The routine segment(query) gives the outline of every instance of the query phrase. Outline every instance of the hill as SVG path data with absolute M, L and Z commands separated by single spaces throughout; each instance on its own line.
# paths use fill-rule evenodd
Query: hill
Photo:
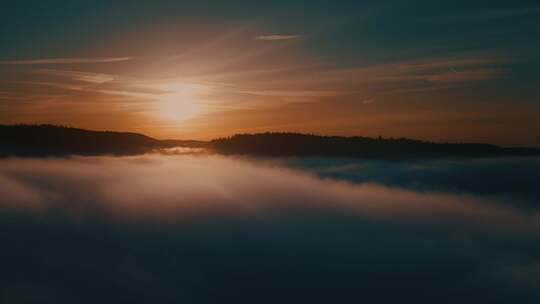
M 389 138 L 321 136 L 292 133 L 264 133 L 260 134 L 238 134 L 231 137 L 212 140 L 211 145 L 219 154 L 241 154 L 259 156 L 276 156 L 280 157 L 293 156 L 349 157 L 392 159 L 426 158 L 445 157 L 482 157 L 505 156 L 525 156 L 540 155 L 540 150 L 533 148 L 506 148 L 488 144 L 466 143 L 436 143 L 404 138 L 395 139 Z
M 203 143 L 195 141 L 163 140 L 158 140 L 141 134 L 125 132 L 99 131 L 91 131 L 82 129 L 50 125 L 0 125 L 0 156 L 43 156 L 77 154 L 80 155 L 100 155 L 104 154 L 129 155 L 145 153 L 155 149 L 182 146 L 193 146 L 202 145 Z
M 122 155 L 131 155 L 147 153 L 157 149 L 177 147 L 208 148 L 216 153 L 227 155 L 235 154 L 240 155 L 282 157 L 296 156 L 301 157 L 309 156 L 330 157 L 349 157 L 389 159 L 436 158 L 443 157 L 482 157 L 505 156 L 527 156 L 540 155 L 540 150 L 533 148 L 506 148 L 487 144 L 467 143 L 437 143 L 403 138 L 397 139 L 387 138 L 323 136 L 293 133 L 238 134 L 231 137 L 215 139 L 209 142 L 189 140 L 159 140 L 137 133 L 105 131 L 95 131 L 51 125 L 0 125 L 0 156 L 58 156 L 74 154 L 79 155 L 101 155 L 105 154 Z

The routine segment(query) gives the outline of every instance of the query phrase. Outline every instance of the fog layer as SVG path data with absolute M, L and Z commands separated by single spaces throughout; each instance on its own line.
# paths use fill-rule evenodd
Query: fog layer
M 102 297 L 129 300 L 172 302 L 186 300 L 192 303 L 236 302 L 349 301 L 482 302 L 505 303 L 513 299 L 524 304 L 540 296 L 540 247 L 537 242 L 540 232 L 540 218 L 535 209 L 524 209 L 515 204 L 510 196 L 495 192 L 487 195 L 464 191 L 454 193 L 448 188 L 422 188 L 422 192 L 398 183 L 378 183 L 368 180 L 321 178 L 321 170 L 304 171 L 269 162 L 204 155 L 146 155 L 135 157 L 78 157 L 67 159 L 6 159 L 0 161 L 0 198 L 4 272 L 0 293 L 8 301 L 94 302 Z M 443 175 L 434 170 L 434 180 Z M 392 176 L 392 170 L 378 175 Z

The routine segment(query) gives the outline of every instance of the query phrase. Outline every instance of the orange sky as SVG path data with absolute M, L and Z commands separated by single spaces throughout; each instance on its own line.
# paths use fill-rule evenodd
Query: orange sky
M 190 26 L 165 21 L 150 27 L 136 26 L 121 32 L 87 38 L 77 49 L 59 56 L 48 56 L 51 52 L 29 56 L 3 56 L 0 60 L 0 123 L 52 123 L 99 130 L 120 130 L 140 132 L 159 138 L 207 139 L 242 132 L 288 131 L 331 135 L 402 136 L 439 141 L 466 141 L 487 142 L 508 145 L 540 145 L 540 108 L 533 94 L 521 94 L 516 86 L 515 65 L 524 62 L 505 49 L 491 48 L 454 51 L 434 51 L 441 46 L 383 49 L 379 53 L 372 50 L 376 40 L 365 46 L 369 51 L 354 53 L 353 49 L 361 49 L 363 41 L 352 41 L 336 50 L 325 52 L 325 47 L 331 47 L 328 36 L 336 34 L 336 28 L 316 29 L 292 28 L 288 31 L 276 31 L 274 26 L 261 22 L 247 22 L 219 27 L 214 20 L 209 23 L 191 21 Z M 377 59 L 384 53 L 384 59 Z

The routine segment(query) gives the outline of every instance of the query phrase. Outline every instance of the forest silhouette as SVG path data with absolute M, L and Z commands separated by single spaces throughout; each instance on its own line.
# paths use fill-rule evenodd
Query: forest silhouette
M 207 142 L 191 140 L 159 140 L 139 133 L 104 131 L 93 131 L 56 125 L 0 125 L 0 156 L 49 156 L 74 154 L 79 155 L 101 155 L 105 154 L 122 155 L 130 155 L 147 153 L 159 149 L 176 147 L 205 148 L 213 152 L 226 155 L 244 155 L 277 157 L 308 156 L 331 157 L 350 157 L 384 159 L 434 158 L 445 157 L 483 157 L 506 156 L 529 156 L 540 155 L 540 150 L 535 148 L 509 148 L 486 144 L 472 143 L 439 143 L 403 138 L 321 136 L 309 134 L 285 133 L 238 134 L 230 137 L 215 139 Z

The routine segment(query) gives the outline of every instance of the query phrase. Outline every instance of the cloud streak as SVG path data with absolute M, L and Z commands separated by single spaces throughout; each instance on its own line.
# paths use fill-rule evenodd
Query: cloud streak
M 52 76 L 67 78 L 78 81 L 99 84 L 105 83 L 119 78 L 119 76 L 117 75 L 101 73 L 96 73 L 76 71 L 59 70 L 45 69 L 35 70 L 36 73 L 41 74 Z
M 131 57 L 110 57 L 108 58 L 45 58 L 35 59 L 13 60 L 8 60 L 0 61 L 0 64 L 11 65 L 43 65 L 66 64 L 82 64 L 103 63 L 107 63 L 127 61 L 134 59 Z
M 267 41 L 276 41 L 293 40 L 298 39 L 303 37 L 303 35 L 285 35 L 277 34 L 274 34 L 270 35 L 259 35 L 254 37 L 254 40 Z
M 473 22 L 476 21 L 490 21 L 508 18 L 514 18 L 521 17 L 538 14 L 540 13 L 540 7 L 525 7 L 521 8 L 512 9 L 490 10 L 484 10 L 477 12 L 464 13 L 459 15 L 453 15 L 440 17 L 436 17 L 428 20 L 435 21 L 441 23 Z

